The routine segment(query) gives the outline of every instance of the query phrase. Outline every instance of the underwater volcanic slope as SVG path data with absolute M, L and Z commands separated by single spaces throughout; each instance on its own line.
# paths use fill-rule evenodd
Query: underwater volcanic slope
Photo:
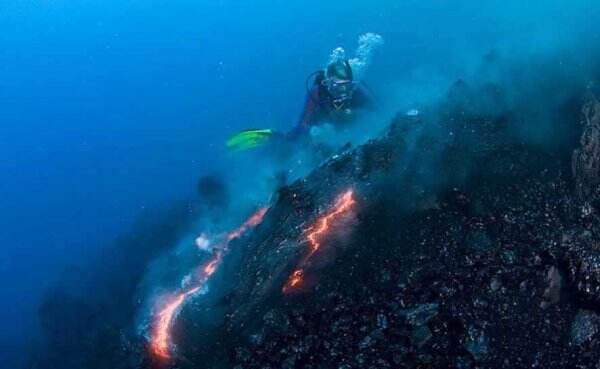
M 225 261 L 223 268 L 231 273 L 228 281 L 207 300 L 213 301 L 211 323 L 202 323 L 208 309 L 186 309 L 180 320 L 194 322 L 193 328 L 179 328 L 180 367 L 291 368 L 542 368 L 591 367 L 600 362 L 599 251 L 596 240 L 600 225 L 595 206 L 598 149 L 595 124 L 600 121 L 600 103 L 589 102 L 581 112 L 582 99 L 568 100 L 564 105 L 550 107 L 557 121 L 544 144 L 528 139 L 513 128 L 523 117 L 508 107 L 491 113 L 468 108 L 472 94 L 488 94 L 491 100 L 501 101 L 501 92 L 488 89 L 471 92 L 459 83 L 437 111 L 417 116 L 398 116 L 383 136 L 354 149 L 345 148 L 304 179 L 282 189 L 261 226 L 252 235 L 242 253 Z M 583 127 L 585 132 L 581 148 L 578 139 Z M 574 134 L 564 135 L 563 125 Z

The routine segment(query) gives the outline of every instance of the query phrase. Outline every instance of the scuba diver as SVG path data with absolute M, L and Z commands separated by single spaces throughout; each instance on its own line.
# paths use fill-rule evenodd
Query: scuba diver
M 364 87 L 354 80 L 352 68 L 348 60 L 336 60 L 328 65 L 325 71 L 314 72 L 309 78 L 314 77 L 314 81 L 312 87 L 308 89 L 305 105 L 299 120 L 295 128 L 286 134 L 286 138 L 294 140 L 309 133 L 311 127 L 316 126 L 323 122 L 331 123 L 338 127 L 347 124 L 354 118 L 356 109 L 374 110 L 375 106 L 373 98 L 369 95 Z
M 345 126 L 355 120 L 357 110 L 375 110 L 374 100 L 364 84 L 359 82 L 370 61 L 374 49 L 384 43 L 382 37 L 373 33 L 367 33 L 359 37 L 357 50 L 353 59 L 346 59 L 344 48 L 339 47 L 334 49 L 326 68 L 313 73 L 308 77 L 306 82 L 307 94 L 302 112 L 296 125 L 291 131 L 284 133 L 277 132 L 271 129 L 250 129 L 239 132 L 231 137 L 227 142 L 228 148 L 233 151 L 246 150 L 262 146 L 268 143 L 276 144 L 296 142 L 309 139 L 312 128 L 325 123 L 329 123 L 338 128 Z M 312 86 L 310 82 L 313 78 Z

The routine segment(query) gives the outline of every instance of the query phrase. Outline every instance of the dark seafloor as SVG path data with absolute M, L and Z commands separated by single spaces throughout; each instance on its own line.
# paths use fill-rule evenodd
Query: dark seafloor
M 600 317 L 597 305 L 600 300 L 600 247 L 598 243 L 599 220 L 595 206 L 598 177 L 598 129 L 600 122 L 600 104 L 592 97 L 569 100 L 552 113 L 564 116 L 558 121 L 572 126 L 552 128 L 561 138 L 550 145 L 527 143 L 511 127 L 524 117 L 502 110 L 503 92 L 491 85 L 475 90 L 458 81 L 437 112 L 416 117 L 397 116 L 385 136 L 336 155 L 304 179 L 280 190 L 278 201 L 251 239 L 240 260 L 227 262 L 229 271 L 238 270 L 228 292 L 218 297 L 225 320 L 218 320 L 216 332 L 201 324 L 181 329 L 177 341 L 185 361 L 180 367 L 204 367 L 197 363 L 226 360 L 236 369 L 341 368 L 600 368 Z M 329 236 L 326 248 L 334 252 L 311 267 L 314 281 L 297 293 L 285 296 L 280 289 L 304 251 L 302 231 L 324 206 L 349 187 L 357 194 L 356 216 L 343 235 Z M 484 96 L 499 108 L 494 114 L 480 115 L 470 100 Z M 181 321 L 200 321 L 198 309 L 186 311 Z M 583 128 L 581 145 L 577 138 Z
M 347 147 L 329 157 L 308 176 L 280 189 L 263 223 L 248 235 L 231 243 L 231 248 L 241 251 L 229 254 L 213 282 L 217 287 L 184 308 L 172 329 L 177 348 L 174 362 L 160 362 L 148 355 L 145 340 L 129 333 L 137 302 L 124 303 L 124 297 L 132 294 L 147 262 L 155 255 L 160 244 L 172 243 L 183 224 L 152 225 L 158 232 L 130 243 L 155 250 L 135 262 L 129 281 L 106 279 L 106 288 L 114 294 L 95 304 L 66 299 L 63 295 L 51 294 L 44 307 L 48 349 L 35 357 L 35 368 L 165 368 L 304 369 L 437 368 L 600 368 L 600 147 L 600 104 L 587 85 L 568 89 L 566 97 L 537 106 L 523 97 L 518 104 L 505 86 L 486 83 L 475 86 L 458 80 L 441 103 L 414 116 L 399 114 L 380 137 L 355 148 Z M 357 202 L 351 216 L 323 240 L 323 248 L 306 270 L 306 284 L 290 295 L 282 293 L 282 286 L 306 251 L 305 230 L 342 192 L 352 188 Z M 534 122 L 536 126 L 548 123 L 541 141 L 522 131 Z

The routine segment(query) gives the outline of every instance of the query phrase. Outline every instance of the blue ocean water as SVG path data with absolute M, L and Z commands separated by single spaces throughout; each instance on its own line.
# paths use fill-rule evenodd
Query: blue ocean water
M 594 24 L 600 13 L 600 7 L 593 1 L 548 1 L 535 5 L 520 1 L 393 1 L 229 1 L 75 1 L 58 0 L 50 2 L 6 0 L 0 4 L 0 238 L 1 317 L 0 352 L 5 357 L 18 357 L 21 346 L 36 338 L 38 305 L 45 290 L 60 280 L 78 279 L 68 268 L 73 265 L 84 265 L 121 233 L 125 233 L 142 211 L 193 195 L 198 177 L 214 171 L 226 171 L 229 163 L 223 143 L 230 133 L 247 127 L 266 126 L 286 130 L 294 125 L 304 100 L 306 75 L 324 66 L 332 49 L 340 45 L 352 50 L 360 33 L 378 32 L 386 42 L 375 56 L 365 79 L 390 110 L 432 98 L 453 80 L 474 71 L 480 57 L 493 49 L 517 59 L 547 53 L 597 31 Z

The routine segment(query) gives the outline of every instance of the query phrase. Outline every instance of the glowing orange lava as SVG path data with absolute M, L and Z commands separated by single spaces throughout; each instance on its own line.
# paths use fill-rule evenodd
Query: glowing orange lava
M 250 228 L 254 227 L 261 223 L 264 217 L 264 216 L 268 209 L 268 207 L 263 207 L 255 213 L 243 224 L 237 229 L 227 234 L 227 240 L 230 241 L 236 238 L 239 238 L 243 234 Z
M 196 287 L 177 295 L 170 301 L 166 305 L 163 310 L 160 311 L 155 322 L 155 328 L 152 336 L 151 347 L 154 354 L 161 358 L 168 359 L 171 357 L 170 352 L 170 328 L 174 315 L 176 314 L 186 298 L 192 295 L 200 289 L 200 287 Z
M 317 251 L 321 245 L 319 239 L 321 236 L 329 231 L 331 222 L 350 210 L 356 202 L 353 197 L 353 191 L 348 189 L 342 196 L 338 197 L 335 204 L 331 210 L 323 216 L 319 218 L 315 224 L 309 230 L 307 236 L 311 249 L 309 255 L 309 257 Z
M 227 250 L 228 242 L 236 238 L 238 238 L 251 228 L 261 223 L 264 216 L 269 208 L 265 207 L 260 209 L 255 213 L 244 223 L 237 229 L 227 234 L 225 241 L 221 243 L 220 247 L 209 261 L 199 267 L 193 287 L 177 294 L 169 299 L 166 304 L 157 314 L 154 319 L 150 342 L 150 349 L 156 357 L 167 360 L 171 358 L 171 327 L 174 319 L 187 298 L 193 295 L 201 289 L 216 271 L 223 260 L 224 254 Z
M 292 291 L 297 287 L 301 285 L 303 281 L 304 272 L 303 269 L 296 269 L 292 274 L 286 284 L 284 285 L 283 290 L 284 293 L 288 293 Z
M 221 252 L 217 252 L 214 258 L 210 261 L 204 266 L 201 269 L 204 274 L 204 277 L 210 277 L 215 272 L 218 267 L 220 263 L 222 258 L 222 254 Z
M 310 251 L 301 261 L 298 268 L 291 274 L 288 280 L 283 287 L 282 292 L 288 293 L 299 287 L 304 282 L 304 271 L 305 265 L 309 260 L 321 247 L 320 239 L 331 230 L 331 223 L 349 212 L 356 203 L 354 198 L 354 194 L 352 190 L 348 190 L 337 198 L 336 202 L 327 213 L 317 219 L 313 226 L 307 229 L 306 237 L 309 243 Z

